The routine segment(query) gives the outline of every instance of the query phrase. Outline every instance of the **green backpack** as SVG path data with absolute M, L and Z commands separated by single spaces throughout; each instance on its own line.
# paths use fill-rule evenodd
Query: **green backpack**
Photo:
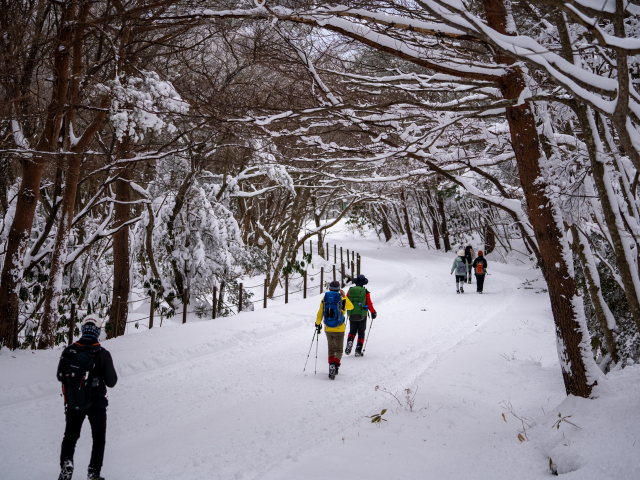
M 368 311 L 367 307 L 366 298 L 366 289 L 360 286 L 356 286 L 350 288 L 348 293 L 349 299 L 355 307 L 353 309 L 348 311 L 349 316 L 354 315 L 360 315 L 366 317 Z

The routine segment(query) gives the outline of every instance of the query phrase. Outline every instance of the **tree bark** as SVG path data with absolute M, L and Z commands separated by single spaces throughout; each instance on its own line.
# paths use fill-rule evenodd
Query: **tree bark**
M 55 240 L 48 281 L 45 291 L 44 310 L 41 322 L 41 337 L 38 345 L 38 349 L 52 348 L 55 344 L 55 338 L 57 327 L 58 310 L 59 300 L 62 294 L 62 279 L 68 252 L 67 247 L 74 210 L 80 169 L 81 159 L 80 155 L 70 155 L 68 161 L 59 222 Z
M 495 231 L 491 225 L 487 224 L 485 230 L 485 249 L 483 253 L 485 256 L 490 254 L 495 250 L 496 240 Z
M 402 191 L 401 194 L 402 206 L 404 215 L 405 223 L 405 227 L 407 234 L 408 238 L 409 246 L 414 249 L 416 248 L 411 227 L 410 221 L 406 204 L 406 199 L 404 191 Z
M 560 213 L 556 211 L 553 201 L 546 193 L 547 186 L 544 180 L 544 173 L 541 168 L 540 159 L 544 157 L 531 104 L 527 102 L 521 105 L 507 107 L 506 113 L 520 178 L 528 208 L 530 221 L 535 233 L 542 261 L 540 266 L 548 287 L 556 329 L 558 351 L 566 392 L 577 396 L 588 397 L 597 381 L 596 365 L 592 357 L 582 300 L 579 296 L 573 273 L 571 259 L 566 242 Z M 522 69 L 507 55 L 497 54 L 496 61 L 510 66 L 498 83 L 504 99 L 517 99 L 526 86 Z M 489 26 L 502 34 L 507 34 L 507 13 L 503 0 L 482 0 Z
M 130 286 L 129 232 L 128 224 L 119 230 L 113 236 L 113 254 L 114 274 L 112 300 L 109 319 L 111 326 L 110 337 L 124 335 L 128 312 L 128 302 Z M 114 227 L 119 227 L 130 220 L 130 201 L 131 195 L 128 181 L 132 177 L 127 164 L 116 183 L 116 198 Z M 122 154 L 130 142 L 126 141 L 119 146 Z M 125 155 L 119 155 L 120 159 Z M 115 324 L 117 318 L 118 325 Z
M 40 157 L 33 160 L 24 162 L 22 181 L 18 195 L 14 219 L 9 232 L 5 257 L 0 284 L 0 346 L 4 346 L 15 350 L 18 346 L 17 338 L 18 324 L 19 293 L 22 277 L 24 260 L 29 243 L 33 220 L 38 201 L 41 178 L 48 161 Z
M 615 336 L 613 330 L 617 328 L 615 319 L 603 297 L 600 286 L 600 278 L 590 246 L 587 239 L 579 229 L 573 224 L 571 229 L 573 240 L 573 248 L 577 255 L 582 266 L 587 284 L 587 289 L 595 311 L 596 318 L 604 334 L 608 350 L 614 363 L 618 363 L 620 360 Z
M 427 206 L 430 216 L 432 220 L 433 228 L 434 241 L 436 249 L 441 250 L 440 237 L 440 228 L 438 220 L 438 214 L 434 205 L 434 201 L 433 196 L 431 193 L 431 189 L 427 186 L 426 192 L 427 200 Z
M 440 196 L 438 196 L 437 201 L 438 208 L 441 221 L 440 225 L 440 229 L 444 243 L 445 252 L 451 251 L 451 246 L 450 242 L 448 229 L 445 212 L 444 205 L 444 199 Z
M 24 267 L 24 260 L 27 250 L 36 208 L 39 200 L 40 182 L 45 169 L 50 160 L 49 156 L 39 155 L 23 162 L 23 178 L 18 194 L 14 219 L 7 239 L 5 260 L 0 278 L 0 347 L 4 345 L 13 349 L 17 348 L 19 293 Z M 64 4 L 58 39 L 53 48 L 54 66 L 54 78 L 51 99 L 47 108 L 47 114 L 42 133 L 35 149 L 39 152 L 53 152 L 58 144 L 58 140 L 68 88 L 70 55 L 69 50 L 73 32 L 76 2 L 72 0 Z
M 612 241 L 612 245 L 616 259 L 616 264 L 624 285 L 625 296 L 635 323 L 640 331 L 640 301 L 638 296 L 640 284 L 637 269 L 632 268 L 636 256 L 629 247 L 629 243 L 634 239 L 625 229 L 618 205 L 617 197 L 611 189 L 613 179 L 609 172 L 609 167 L 605 165 L 606 159 L 601 157 L 603 145 L 599 138 L 599 134 L 591 111 L 583 104 L 576 102 L 574 108 L 579 120 L 584 139 L 589 155 L 593 178 L 596 186 L 605 221 Z
M 389 225 L 387 217 L 387 208 L 384 204 L 381 208 L 381 219 L 383 232 L 385 236 L 385 241 L 388 242 L 392 239 L 392 232 Z

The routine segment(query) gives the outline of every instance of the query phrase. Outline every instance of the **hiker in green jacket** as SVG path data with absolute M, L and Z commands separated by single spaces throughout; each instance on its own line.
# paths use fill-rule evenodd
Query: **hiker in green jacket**
M 357 345 L 355 351 L 355 356 L 359 357 L 363 355 L 363 348 L 365 337 L 367 318 L 368 312 L 374 320 L 377 315 L 370 298 L 370 292 L 363 287 L 368 283 L 368 279 L 363 275 L 359 275 L 353 279 L 354 286 L 349 289 L 347 296 L 353 305 L 353 309 L 348 310 L 350 325 L 350 331 L 348 336 L 345 354 L 350 355 L 356 335 L 358 336 Z
M 466 260 L 464 250 L 458 250 L 458 256 L 454 259 L 451 271 L 452 275 L 455 271 L 456 283 L 456 293 L 464 293 L 463 287 L 466 281 L 467 274 L 469 266 Z

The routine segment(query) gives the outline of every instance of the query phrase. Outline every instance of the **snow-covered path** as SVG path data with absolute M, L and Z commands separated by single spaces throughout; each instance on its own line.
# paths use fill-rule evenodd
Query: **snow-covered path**
M 524 412 L 548 403 L 557 404 L 563 394 L 547 297 L 521 288 L 523 280 L 536 274 L 530 270 L 492 264 L 483 295 L 477 295 L 473 284 L 465 295 L 456 295 L 450 271 L 452 255 L 382 245 L 376 240 L 349 240 L 349 246 L 363 255 L 363 271 L 370 279 L 369 287 L 378 314 L 364 358 L 344 357 L 340 374 L 334 382 L 327 379 L 326 340 L 322 333 L 318 356 L 318 374 L 314 375 L 315 346 L 305 374 L 301 372 L 310 344 L 320 296 L 214 321 L 194 321 L 104 342 L 112 354 L 121 379 L 109 395 L 107 446 L 103 474 L 108 480 L 125 479 L 328 478 L 329 473 L 350 478 L 366 466 L 367 477 L 385 479 L 394 471 L 400 477 L 441 462 L 450 464 L 450 475 L 436 478 L 475 478 L 473 466 L 458 467 L 450 462 L 472 443 L 474 431 L 482 437 L 486 421 L 472 420 L 459 411 L 446 420 L 470 424 L 453 436 L 462 442 L 443 449 L 441 457 L 390 460 L 382 466 L 376 449 L 366 442 L 338 462 L 327 462 L 328 456 L 356 432 L 380 436 L 381 432 L 362 418 L 390 405 L 389 397 L 375 391 L 376 384 L 392 391 L 420 387 L 415 406 L 434 410 L 435 401 L 450 413 L 459 392 L 450 383 L 461 380 L 470 395 L 465 401 L 483 403 L 501 429 L 499 400 L 517 399 Z M 1 352 L 0 361 L 0 480 L 53 478 L 58 467 L 59 446 L 64 428 L 63 406 L 55 376 L 58 352 Z M 505 369 L 513 363 L 499 356 L 514 350 L 509 343 L 522 332 L 532 341 L 518 344 L 520 349 L 530 348 L 532 370 L 505 378 Z M 75 455 L 79 479 L 84 472 L 90 452 L 90 432 L 87 424 Z M 500 440 L 518 447 L 513 429 L 500 432 Z M 541 471 L 530 472 L 527 460 L 521 469 L 534 475 L 511 475 L 503 478 L 537 478 Z M 467 343 L 476 345 L 464 358 L 454 354 Z M 503 383 L 497 393 L 488 388 L 487 382 Z M 494 360 L 498 366 L 494 372 L 484 372 Z M 535 381 L 546 386 L 537 392 Z M 486 342 L 478 337 L 485 328 Z M 528 396 L 521 395 L 524 381 Z M 433 437 L 427 431 L 418 436 Z M 366 459 L 366 451 L 376 455 Z

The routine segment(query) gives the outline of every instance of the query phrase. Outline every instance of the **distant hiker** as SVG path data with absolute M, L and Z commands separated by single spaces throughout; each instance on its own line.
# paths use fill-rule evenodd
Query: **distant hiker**
M 372 319 L 376 319 L 377 315 L 370 298 L 370 292 L 363 287 L 368 283 L 368 279 L 363 275 L 359 275 L 352 280 L 356 286 L 350 288 L 347 294 L 347 296 L 353 305 L 353 309 L 348 311 L 350 326 L 350 331 L 347 340 L 347 345 L 345 351 L 345 355 L 350 355 L 356 334 L 358 338 L 355 354 L 356 358 L 363 355 L 362 351 L 365 339 L 367 315 L 370 311 Z
M 468 264 L 465 257 L 465 253 L 462 249 L 458 251 L 458 256 L 454 260 L 451 272 L 452 275 L 455 271 L 456 285 L 456 293 L 464 293 L 463 287 L 466 280 L 468 269 Z
M 65 407 L 66 425 L 60 455 L 61 471 L 59 480 L 71 480 L 74 468 L 73 460 L 75 448 L 85 417 L 88 417 L 91 427 L 93 442 L 87 480 L 105 480 L 100 475 L 103 462 L 106 432 L 107 387 L 113 388 L 118 380 L 110 353 L 98 344 L 103 320 L 94 315 L 88 315 L 81 324 L 82 337 L 64 350 L 58 365 L 57 376 L 62 385 Z
M 468 245 L 465 249 L 465 259 L 468 265 L 467 278 L 468 283 L 471 284 L 472 282 L 472 264 L 475 254 L 475 253 L 472 246 Z
M 320 334 L 322 327 L 322 322 L 324 321 L 328 345 L 329 378 L 333 380 L 338 373 L 344 344 L 344 337 L 346 328 L 345 323 L 345 314 L 347 309 L 353 309 L 353 304 L 340 288 L 340 282 L 334 280 L 329 285 L 329 291 L 325 293 L 318 312 L 316 322 L 317 333 Z
M 487 269 L 487 262 L 483 255 L 483 251 L 478 251 L 478 256 L 473 262 L 472 266 L 474 270 L 476 278 L 477 288 L 477 293 L 483 294 L 483 288 L 485 276 Z

